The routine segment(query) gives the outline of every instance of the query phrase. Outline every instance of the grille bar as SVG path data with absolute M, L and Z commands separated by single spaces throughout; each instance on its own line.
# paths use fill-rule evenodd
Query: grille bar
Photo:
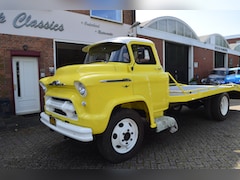
M 77 120 L 77 116 L 76 111 L 73 104 L 70 100 L 62 99 L 52 97 L 48 97 L 47 96 L 45 106 L 46 104 L 46 110 L 50 111 L 51 112 L 73 120 Z

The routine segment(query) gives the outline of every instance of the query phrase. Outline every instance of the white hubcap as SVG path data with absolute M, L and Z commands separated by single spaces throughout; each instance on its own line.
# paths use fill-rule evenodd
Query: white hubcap
M 225 96 L 223 96 L 220 103 L 220 110 L 222 115 L 225 116 L 227 114 L 229 105 L 228 98 Z
M 138 127 L 136 123 L 131 119 L 130 118 L 126 118 L 118 122 L 118 123 L 113 130 L 111 139 L 112 145 L 114 149 L 117 153 L 123 154 L 129 152 L 135 145 L 137 141 L 138 137 Z

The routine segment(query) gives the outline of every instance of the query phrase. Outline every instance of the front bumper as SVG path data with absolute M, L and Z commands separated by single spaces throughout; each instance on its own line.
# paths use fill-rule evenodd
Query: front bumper
M 71 138 L 75 139 L 79 141 L 86 142 L 93 141 L 92 129 L 90 128 L 82 127 L 70 124 L 66 122 L 64 122 L 60 120 L 55 118 L 55 125 L 51 124 L 50 121 L 50 116 L 43 112 L 40 115 L 40 121 L 50 128 L 51 129 L 59 133 Z

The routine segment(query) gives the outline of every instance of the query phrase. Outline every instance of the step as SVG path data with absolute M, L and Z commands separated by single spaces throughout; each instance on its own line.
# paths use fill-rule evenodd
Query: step
M 164 130 L 169 128 L 171 130 L 168 130 L 172 133 L 174 133 L 178 130 L 178 126 L 176 121 L 173 117 L 167 116 L 163 116 L 161 117 L 155 118 L 155 123 L 156 121 L 157 127 L 156 132 L 158 133 Z

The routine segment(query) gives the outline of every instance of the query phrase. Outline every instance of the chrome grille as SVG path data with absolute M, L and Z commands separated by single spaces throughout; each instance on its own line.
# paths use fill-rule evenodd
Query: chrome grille
M 47 96 L 45 100 L 45 104 L 46 110 L 61 116 L 72 119 L 73 120 L 77 120 L 77 116 L 76 111 L 73 104 L 70 100 L 58 98 L 52 97 Z

